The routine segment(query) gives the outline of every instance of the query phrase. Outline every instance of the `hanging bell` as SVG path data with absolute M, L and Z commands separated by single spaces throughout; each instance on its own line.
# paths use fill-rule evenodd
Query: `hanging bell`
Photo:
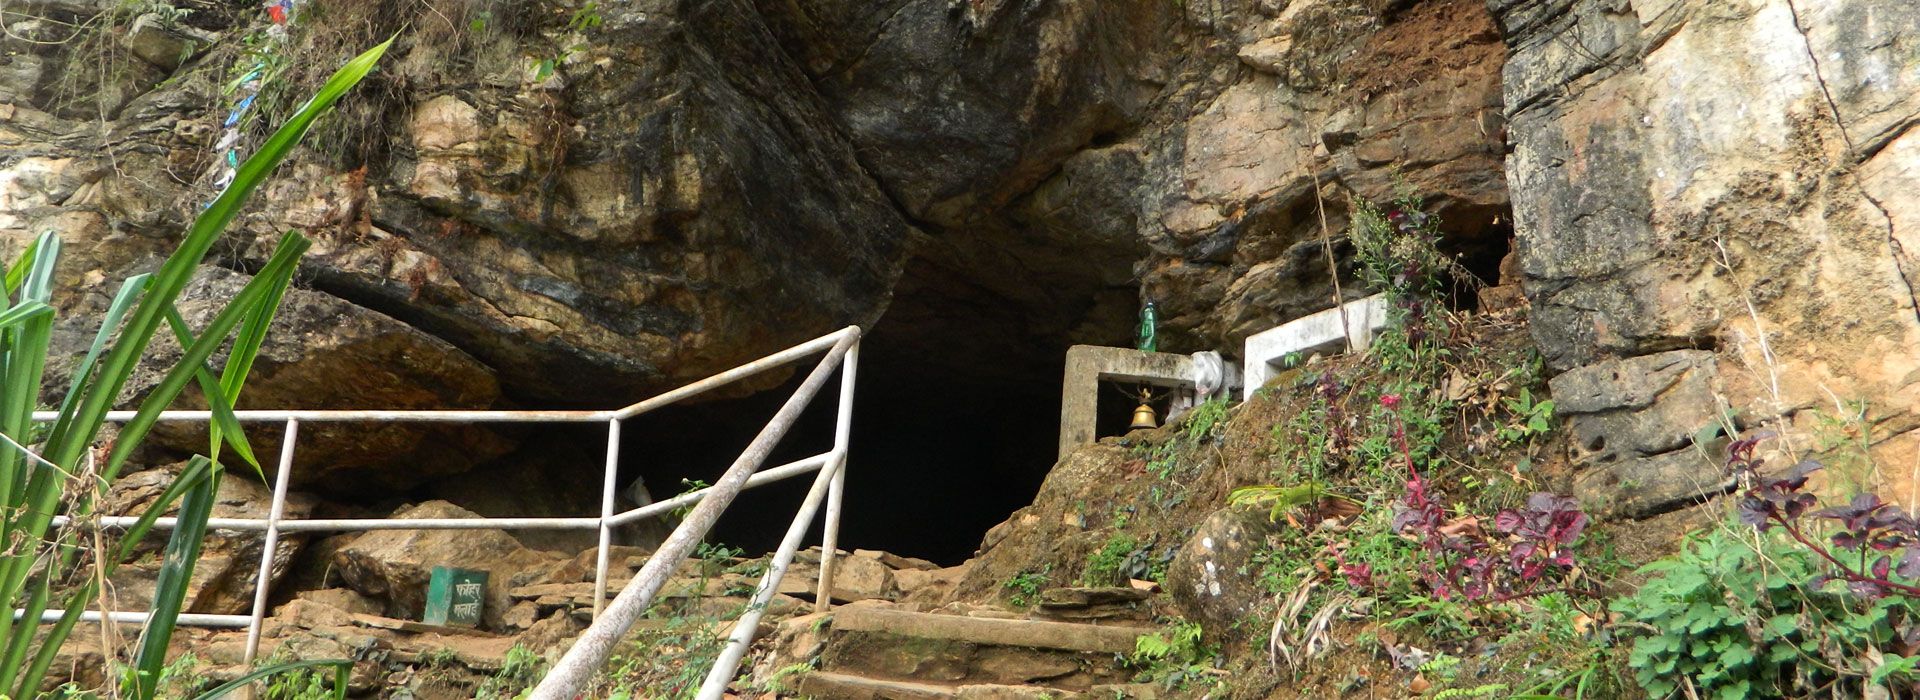
M 1147 403 L 1142 402 L 1134 411 L 1130 429 L 1152 429 L 1158 427 L 1154 409 Z

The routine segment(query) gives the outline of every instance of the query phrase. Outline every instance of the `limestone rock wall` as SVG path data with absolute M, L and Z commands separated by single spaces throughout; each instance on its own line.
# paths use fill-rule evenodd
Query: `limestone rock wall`
M 1553 384 L 1573 422 L 1584 448 L 1583 494 L 1635 513 L 1656 512 L 1726 488 L 1717 447 L 1699 432 L 1727 414 L 1743 427 L 1770 422 L 1797 454 L 1824 448 L 1841 471 L 1835 477 L 1916 502 L 1914 407 L 1920 396 L 1920 317 L 1916 317 L 1912 239 L 1920 234 L 1920 91 L 1920 14 L 1903 0 L 1667 0 L 1491 0 L 1512 55 L 1502 74 L 1512 147 L 1507 166 L 1535 337 L 1553 369 L 1565 371 Z M 1866 420 L 1844 424 L 1864 406 Z M 1843 446 L 1868 442 L 1870 454 Z
M 1235 349 L 1247 334 L 1331 305 L 1348 253 L 1337 238 L 1352 198 L 1420 192 L 1447 222 L 1447 246 L 1490 278 L 1513 232 L 1535 331 L 1583 449 L 1582 491 L 1599 498 L 1635 486 L 1624 512 L 1658 512 L 1725 486 L 1695 477 L 1708 423 L 1728 415 L 1745 426 L 1782 418 L 1806 446 L 1854 400 L 1867 403 L 1872 448 L 1865 474 L 1912 501 L 1919 315 L 1907 242 L 1920 230 L 1920 16 L 1903 0 L 879 0 L 653 0 L 595 4 L 447 0 L 407 5 L 343 1 L 294 32 L 287 76 L 310 75 L 361 47 L 355 27 L 378 34 L 407 27 L 386 66 L 273 182 L 220 251 L 215 265 L 239 280 L 289 228 L 317 239 L 301 278 L 308 327 L 323 313 L 347 318 L 337 339 L 275 335 L 253 405 L 309 405 L 396 357 L 433 358 L 383 382 L 398 396 L 466 403 L 611 404 L 633 399 L 849 323 L 867 324 L 920 369 L 999 398 L 1009 384 L 1049 372 L 1070 342 L 1123 343 L 1142 296 L 1161 302 L 1168 350 Z M 223 91 L 263 22 L 248 9 L 184 1 L 182 17 L 126 17 L 121 3 L 37 0 L 9 5 L 0 80 L 0 256 L 51 228 L 69 240 L 63 313 L 82 319 L 106 303 L 109 282 L 152 267 L 212 187 L 206 175 L 227 107 Z M 385 486 L 403 488 L 459 469 L 439 464 Z

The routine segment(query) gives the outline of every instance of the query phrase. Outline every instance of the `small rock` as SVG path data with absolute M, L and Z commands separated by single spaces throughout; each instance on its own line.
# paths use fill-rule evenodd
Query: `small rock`
M 1264 545 L 1265 538 L 1274 526 L 1263 513 L 1223 509 L 1215 512 L 1202 523 L 1170 564 L 1164 584 L 1173 599 L 1188 616 L 1208 624 L 1231 625 L 1243 620 L 1265 596 L 1253 576 L 1244 576 L 1237 573 L 1251 564 L 1252 558 Z
M 175 21 L 169 21 L 154 13 L 148 13 L 136 18 L 124 38 L 127 49 L 143 60 L 168 71 L 174 70 L 200 49 L 212 44 L 214 38 L 205 32 L 183 25 Z
M 323 604 L 353 614 L 379 615 L 383 610 L 379 601 L 369 598 L 353 590 L 342 588 L 303 591 L 295 594 L 296 600 L 303 600 Z

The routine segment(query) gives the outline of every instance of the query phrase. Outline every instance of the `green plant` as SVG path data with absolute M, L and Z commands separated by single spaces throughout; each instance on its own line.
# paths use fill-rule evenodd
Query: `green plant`
M 631 700 L 637 698 L 686 700 L 695 696 L 707 672 L 726 645 L 726 640 L 716 629 L 726 621 L 737 618 L 744 605 L 718 614 L 692 614 L 659 607 L 647 614 L 659 624 L 636 627 L 621 653 L 612 659 L 596 680 L 594 690 L 585 697 L 603 697 L 612 700 Z
M 1634 641 L 1627 663 L 1640 687 L 1656 698 L 1683 692 L 1700 698 L 1797 697 L 1819 688 L 1852 687 L 1856 696 L 1861 683 L 1916 680 L 1905 660 L 1872 665 L 1870 650 L 1895 648 L 1898 622 L 1915 618 L 1913 600 L 1899 595 L 1867 600 L 1828 590 L 1826 585 L 1807 585 L 1818 569 L 1814 555 L 1784 538 L 1765 532 L 1742 538 L 1729 529 L 1719 529 L 1686 542 L 1678 554 L 1642 567 L 1641 572 L 1654 575 L 1637 592 L 1614 602 L 1613 609 L 1642 633 Z
M 780 697 L 797 696 L 797 687 L 790 684 L 789 680 L 806 674 L 814 670 L 814 664 L 810 662 L 799 662 L 784 666 L 776 670 L 761 683 L 756 685 L 756 689 Z
M 266 682 L 262 697 L 266 700 L 323 700 L 334 696 L 329 684 L 327 675 L 316 669 L 295 669 L 272 677 Z
M 1138 680 L 1158 684 L 1169 689 L 1184 689 L 1193 682 L 1210 676 L 1213 662 L 1219 651 L 1203 643 L 1204 631 L 1199 622 L 1177 621 L 1160 632 L 1137 637 L 1135 652 L 1128 657 L 1128 664 L 1139 670 Z
M 574 54 L 587 48 L 587 42 L 583 39 L 562 44 L 555 55 L 536 61 L 533 67 L 535 82 L 544 81 L 553 73 L 557 66 L 563 64 Z M 568 32 L 575 35 L 583 35 L 600 27 L 603 21 L 598 2 L 589 0 L 570 16 L 567 26 Z
M 1013 576 L 1002 584 L 1002 589 L 1008 592 L 1008 602 L 1016 607 L 1025 607 L 1036 600 L 1042 587 L 1048 583 L 1051 565 L 1038 570 L 1025 570 Z
M 1123 568 L 1130 556 L 1140 549 L 1140 544 L 1133 536 L 1122 533 L 1114 533 L 1100 550 L 1089 558 L 1081 577 L 1081 584 L 1087 586 L 1111 586 L 1123 583 Z
M 1554 412 L 1554 402 L 1550 399 L 1535 400 L 1530 389 L 1522 387 L 1520 397 L 1504 399 L 1504 403 L 1514 417 L 1512 422 L 1498 429 L 1497 437 L 1504 442 L 1511 444 L 1530 440 L 1551 430 L 1551 422 Z
M 1223 423 L 1228 412 L 1230 402 L 1224 397 L 1202 402 L 1190 409 L 1184 421 L 1184 431 L 1189 443 L 1196 443 L 1212 436 Z
M 546 661 L 529 648 L 516 643 L 508 651 L 498 672 L 488 677 L 476 691 L 475 698 L 488 700 L 522 697 L 545 673 Z
M 24 614 L 1 616 L 0 694 L 23 698 L 37 692 L 62 642 L 70 636 L 102 579 L 132 552 L 160 515 L 178 503 L 180 513 L 156 581 L 151 613 L 126 678 L 128 695 L 143 700 L 156 696 L 168 648 L 204 534 L 223 467 L 219 454 L 224 444 L 258 472 L 259 466 L 232 410 L 298 260 L 311 243 L 298 234 L 288 234 L 256 275 L 196 337 L 181 323 L 174 303 L 221 233 L 267 176 L 341 96 L 368 74 L 390 44 L 381 44 L 347 63 L 239 169 L 237 177 L 189 226 L 180 244 L 155 273 L 128 280 L 113 299 L 91 347 L 77 365 L 56 417 L 36 450 L 21 440 L 33 440 L 32 410 L 41 394 L 52 323 L 52 277 L 61 242 L 51 234 L 40 236 L 7 271 L 0 325 L 0 429 L 7 445 L 0 446 L 0 540 L 20 543 L 0 555 L 0 598 Z M 197 384 L 213 413 L 209 454 L 195 457 L 111 551 L 91 550 L 78 528 L 52 529 L 52 517 L 61 511 L 82 522 L 93 515 L 93 502 L 120 471 L 158 419 L 190 382 Z M 183 354 L 118 431 L 110 449 L 95 450 L 106 416 L 163 322 L 180 338 Z M 35 623 L 56 599 L 55 587 L 76 578 L 83 580 L 60 594 L 66 613 L 45 629 Z M 225 368 L 216 377 L 205 362 L 234 335 Z M 97 559 L 98 575 L 74 577 L 84 555 Z
M 1323 486 L 1315 482 L 1295 486 L 1259 485 L 1235 489 L 1228 495 L 1228 506 L 1233 507 L 1255 507 L 1268 509 L 1269 520 L 1276 522 L 1285 514 L 1294 508 L 1316 502 L 1328 495 Z

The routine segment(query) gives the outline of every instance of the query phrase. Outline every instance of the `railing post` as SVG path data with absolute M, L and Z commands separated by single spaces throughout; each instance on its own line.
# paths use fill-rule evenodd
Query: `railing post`
M 578 697 L 636 621 L 645 613 L 658 592 L 704 536 L 795 422 L 805 407 L 831 377 L 833 366 L 839 363 L 860 334 L 856 326 L 841 331 L 831 349 L 729 468 L 711 486 L 707 496 L 693 508 L 605 610 L 604 615 L 583 632 L 528 696 L 529 700 L 571 700 Z
M 735 623 L 713 665 L 707 672 L 695 700 L 722 700 L 756 633 L 758 625 L 803 539 L 819 511 L 823 495 L 838 478 L 845 464 L 845 453 L 835 453 L 817 477 L 803 501 L 776 551 L 771 555 L 766 572 L 758 584 L 746 609 Z
M 271 572 L 277 552 L 280 522 L 284 514 L 299 427 L 299 419 L 288 419 L 285 424 L 281 451 L 264 538 L 247 639 L 242 662 L 250 664 L 256 659 L 264 620 L 271 581 Z
M 602 505 L 600 519 L 593 606 L 593 616 L 597 620 L 605 606 L 608 587 L 608 575 L 613 526 L 610 521 L 614 514 L 620 440 L 622 420 L 615 418 L 609 420 L 603 483 Z
M 837 409 L 834 453 L 838 456 L 839 464 L 829 463 L 828 468 L 835 470 L 827 495 L 826 513 L 823 526 L 822 554 L 818 574 L 818 583 L 814 608 L 817 613 L 831 608 L 831 596 L 838 542 L 838 531 L 841 517 L 846 456 L 849 448 L 852 407 L 860 346 L 857 339 L 843 359 L 840 394 Z

